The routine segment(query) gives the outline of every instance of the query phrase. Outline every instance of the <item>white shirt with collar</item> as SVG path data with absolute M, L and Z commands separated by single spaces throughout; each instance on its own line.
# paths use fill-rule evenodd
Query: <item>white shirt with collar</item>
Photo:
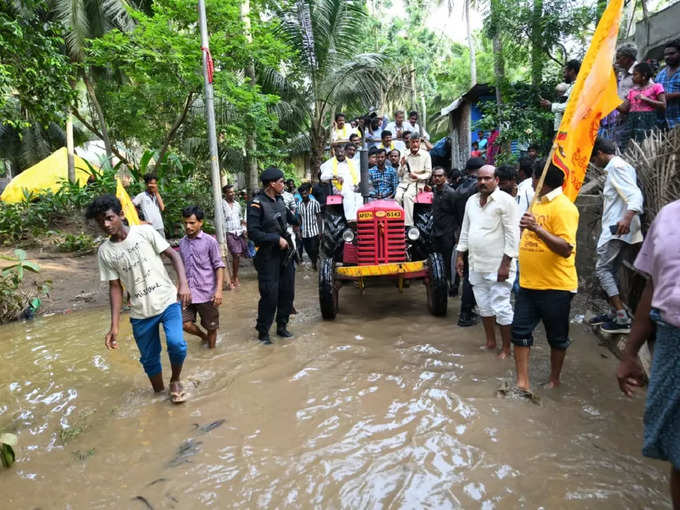
M 637 185 L 637 177 L 635 169 L 628 163 L 618 156 L 613 156 L 604 169 L 607 174 L 603 189 L 603 203 L 602 230 L 597 244 L 598 248 L 610 240 L 618 239 L 630 244 L 642 243 L 643 239 L 641 230 L 640 215 L 643 211 L 643 193 Z M 637 213 L 633 218 L 630 225 L 630 232 L 622 236 L 616 236 L 611 233 L 609 227 L 618 223 L 629 210 Z
M 504 254 L 513 259 L 518 257 L 520 233 L 519 224 L 518 206 L 514 198 L 497 187 L 489 196 L 485 205 L 481 206 L 480 201 L 481 193 L 476 193 L 467 200 L 457 251 L 462 252 L 468 252 L 468 259 L 470 271 L 481 273 L 489 273 L 498 272 Z M 511 263 L 511 270 L 516 266 Z
M 405 130 L 415 134 L 420 137 L 425 138 L 423 139 L 429 140 L 429 135 L 424 128 L 420 127 L 418 123 L 412 124 L 407 120 L 405 123 Z
M 385 129 L 391 132 L 393 139 L 398 139 L 397 131 L 399 130 L 403 133 L 405 131 L 411 131 L 410 126 L 408 125 L 406 120 L 404 120 L 401 125 L 402 126 L 397 126 L 396 121 L 392 121 L 388 123 Z
M 636 60 L 633 65 L 627 70 L 620 70 L 618 77 L 619 79 L 617 87 L 617 93 L 619 97 L 624 100 L 627 98 L 628 93 L 634 85 L 633 80 L 632 82 L 633 69 L 638 63 Z M 653 83 L 652 79 L 649 81 Z
M 516 199 L 518 204 L 519 210 L 519 214 L 520 218 L 528 209 L 534 196 L 535 192 L 533 187 L 532 178 L 530 177 L 519 183 L 518 188 L 517 195 Z

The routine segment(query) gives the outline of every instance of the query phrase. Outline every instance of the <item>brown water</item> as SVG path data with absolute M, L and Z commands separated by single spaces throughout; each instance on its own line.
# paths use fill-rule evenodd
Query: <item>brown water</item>
M 193 397 L 184 406 L 174 406 L 150 391 L 125 319 L 120 350 L 108 353 L 102 343 L 109 321 L 107 309 L 54 317 L 0 327 L 0 428 L 18 431 L 17 462 L 11 470 L 0 471 L 0 489 L 7 508 L 324 508 L 668 508 L 667 465 L 641 458 L 643 396 L 630 401 L 619 393 L 614 379 L 615 359 L 578 325 L 573 328 L 574 341 L 565 364 L 563 389 L 539 392 L 542 405 L 496 397 L 496 387 L 512 374 L 512 361 L 500 361 L 480 350 L 482 328 L 456 328 L 457 299 L 444 320 L 427 315 L 423 287 L 415 285 L 400 296 L 395 289 L 369 289 L 362 299 L 357 288 L 342 289 L 340 315 L 335 322 L 321 322 L 317 304 L 315 272 L 298 273 L 297 316 L 290 325 L 297 337 L 266 348 L 255 342 L 253 328 L 257 297 L 255 281 L 247 279 L 240 290 L 226 295 L 217 350 L 209 353 L 191 336 L 185 371 L 186 385 Z M 541 334 L 531 363 L 534 383 L 547 379 L 547 348 Z

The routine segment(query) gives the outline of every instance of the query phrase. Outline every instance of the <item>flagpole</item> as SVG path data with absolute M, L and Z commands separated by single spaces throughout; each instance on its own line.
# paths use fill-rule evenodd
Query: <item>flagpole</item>
M 552 147 L 544 165 L 541 175 L 536 185 L 534 195 L 529 206 L 528 211 L 531 211 L 538 200 L 542 187 L 543 187 L 548 168 L 549 168 L 552 161 L 553 155 L 556 149 L 556 143 L 553 143 Z
M 198 0 L 199 21 L 203 67 L 206 119 L 210 153 L 212 187 L 214 206 L 214 219 L 216 235 L 222 256 L 226 258 L 227 252 L 223 213 L 222 208 L 221 181 L 215 123 L 214 100 L 212 78 L 212 74 L 209 68 L 210 63 L 209 40 L 204 0 Z M 228 285 L 231 281 L 228 269 L 225 273 L 225 281 Z

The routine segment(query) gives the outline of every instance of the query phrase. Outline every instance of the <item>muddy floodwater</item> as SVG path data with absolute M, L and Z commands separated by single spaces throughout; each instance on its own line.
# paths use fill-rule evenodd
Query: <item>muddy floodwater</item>
M 479 349 L 483 336 L 482 325 L 464 329 L 455 326 L 459 300 L 451 300 L 448 318 L 433 318 L 427 313 L 424 289 L 419 283 L 399 294 L 395 288 L 368 289 L 363 297 L 355 287 L 342 289 L 340 314 L 335 322 L 321 322 L 317 301 L 316 272 L 298 271 L 296 305 L 299 312 L 289 327 L 297 337 L 266 347 L 255 341 L 256 283 L 251 275 L 238 291 L 225 293 L 217 350 L 208 352 L 195 337 L 188 337 L 189 351 L 183 376 L 192 398 L 183 406 L 172 406 L 165 396 L 154 396 L 141 369 L 127 317 L 122 320 L 121 349 L 107 353 L 102 343 L 110 321 L 107 309 L 49 317 L 0 327 L 0 430 L 15 430 L 19 439 L 16 465 L 0 472 L 2 508 L 140 508 L 372 508 L 511 508 L 546 509 L 577 508 L 648 509 L 670 508 L 667 487 L 668 465 L 641 457 L 643 396 L 630 400 L 619 393 L 614 376 L 617 361 L 580 324 L 572 327 L 574 343 L 567 354 L 561 390 L 538 390 L 540 404 L 497 397 L 495 389 L 512 376 L 512 360 L 502 361 Z M 547 345 L 541 331 L 531 360 L 533 385 L 548 379 Z

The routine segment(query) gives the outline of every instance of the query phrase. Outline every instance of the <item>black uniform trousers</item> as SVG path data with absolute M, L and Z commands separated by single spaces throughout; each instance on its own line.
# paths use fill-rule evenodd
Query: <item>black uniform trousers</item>
M 463 281 L 463 289 L 461 299 L 461 313 L 468 312 L 472 312 L 476 302 L 473 291 L 472 286 L 469 281 L 469 264 L 467 255 L 466 253 L 465 259 Z
M 287 265 L 282 264 L 286 252 L 270 254 L 260 254 L 260 250 L 253 261 L 257 272 L 260 297 L 258 305 L 258 314 L 256 328 L 261 334 L 267 334 L 276 316 L 277 329 L 287 326 L 292 309 L 295 289 L 295 264 L 292 260 Z

